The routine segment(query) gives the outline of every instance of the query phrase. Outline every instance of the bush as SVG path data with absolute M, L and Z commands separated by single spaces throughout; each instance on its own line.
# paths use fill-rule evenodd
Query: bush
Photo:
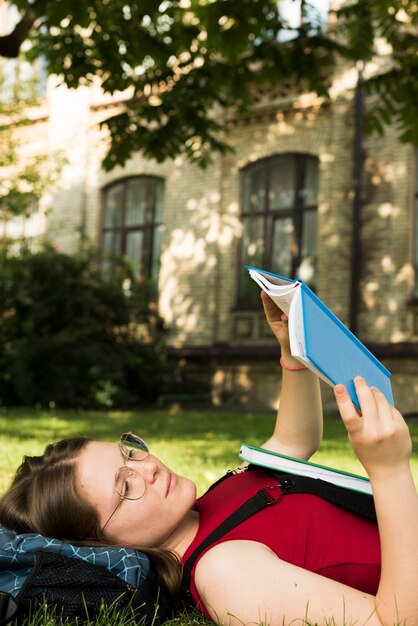
M 80 253 L 72 256 L 58 252 L 48 245 L 36 254 L 24 249 L 18 256 L 12 256 L 5 248 L 0 254 L 0 401 L 4 404 L 51 405 L 86 407 L 119 405 L 124 406 L 153 401 L 164 389 L 168 364 L 163 339 L 163 325 L 154 308 L 149 296 L 150 286 L 146 284 L 136 285 L 127 294 L 126 286 L 135 284 L 127 269 L 121 266 L 117 279 L 111 281 L 104 278 L 98 270 L 92 254 Z

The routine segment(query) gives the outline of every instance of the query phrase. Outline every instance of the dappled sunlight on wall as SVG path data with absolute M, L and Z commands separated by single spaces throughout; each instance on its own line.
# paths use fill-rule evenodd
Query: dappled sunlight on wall
M 223 212 L 221 206 L 221 192 L 215 188 L 216 179 L 208 190 L 184 197 L 182 206 L 183 218 L 179 224 L 169 232 L 163 248 L 159 286 L 160 292 L 159 304 L 161 314 L 170 327 L 170 338 L 172 345 L 211 345 L 216 339 L 216 333 L 218 298 L 217 282 L 219 275 L 217 269 L 220 257 L 226 251 L 230 251 L 241 231 L 236 212 L 238 206 L 230 206 Z M 175 219 L 175 208 L 172 215 Z
M 208 243 L 212 242 L 213 238 L 197 237 L 194 231 L 184 228 L 174 230 L 170 235 L 170 240 L 162 256 L 162 267 L 160 285 L 160 312 L 168 324 L 177 330 L 176 340 L 180 342 L 186 341 L 189 335 L 198 328 L 202 305 L 196 295 L 188 292 L 188 277 L 199 274 L 199 280 L 204 280 L 212 270 L 216 262 L 216 256 L 213 251 L 208 251 Z
M 414 269 L 412 263 L 405 263 L 399 270 L 395 278 L 395 284 L 401 284 L 408 283 L 412 288 L 414 277 Z
M 237 364 L 225 369 L 220 369 L 216 370 L 212 379 L 213 397 L 213 402 L 215 406 L 229 405 L 234 406 L 247 405 L 249 402 L 252 407 L 261 407 L 274 410 L 277 408 L 279 400 L 280 384 L 280 378 L 277 371 L 277 376 L 270 376 L 275 369 L 270 367 L 267 371 L 265 364 L 260 367 L 241 364 Z
M 411 333 L 411 317 L 405 306 L 410 297 L 413 280 L 411 264 L 404 260 L 409 254 L 404 242 L 404 253 L 400 254 L 399 241 L 409 242 L 410 237 L 409 224 L 405 212 L 405 206 L 409 206 L 410 201 L 408 185 L 399 185 L 400 180 L 405 181 L 407 174 L 407 156 L 406 147 L 396 153 L 396 160 L 390 141 L 384 144 L 376 137 L 365 137 L 365 150 L 364 171 L 362 183 L 362 203 L 360 217 L 360 236 L 361 246 L 359 332 L 361 338 L 372 343 L 378 342 L 393 343 L 407 341 Z
M 392 217 L 396 217 L 400 214 L 400 210 L 399 207 L 395 207 L 389 202 L 384 202 L 378 207 L 377 211 L 378 215 L 383 219 L 387 219 Z
M 270 128 L 267 138 L 269 140 L 273 140 L 277 133 L 281 133 L 279 134 L 285 136 L 294 135 L 295 131 L 294 125 L 290 123 L 286 119 L 285 113 L 283 111 L 279 111 L 276 115 L 276 118 L 274 128 Z
M 251 115 L 241 117 L 229 122 L 230 133 L 228 137 L 230 144 L 236 151 L 234 155 L 228 155 L 224 158 L 225 174 L 231 176 L 244 167 L 263 158 L 276 154 L 290 152 L 301 152 L 319 156 L 322 152 L 326 152 L 327 134 L 318 122 L 327 109 L 327 105 L 313 93 L 302 95 L 292 103 L 286 101 L 274 107 L 270 106 L 255 107 Z M 304 132 L 302 145 L 300 131 Z

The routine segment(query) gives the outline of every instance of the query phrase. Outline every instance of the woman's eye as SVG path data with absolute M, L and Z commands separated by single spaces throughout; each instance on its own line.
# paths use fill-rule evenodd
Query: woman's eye
M 127 496 L 129 492 L 129 484 L 127 480 L 124 484 L 123 491 L 123 493 L 122 491 L 124 497 L 128 497 Z

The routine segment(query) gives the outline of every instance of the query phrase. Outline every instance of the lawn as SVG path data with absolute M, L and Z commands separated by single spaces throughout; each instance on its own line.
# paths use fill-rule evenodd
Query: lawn
M 240 464 L 237 454 L 241 443 L 259 444 L 269 436 L 274 422 L 274 413 L 259 414 L 245 411 L 235 412 L 180 410 L 173 407 L 162 410 L 153 409 L 133 412 L 119 411 L 105 412 L 57 411 L 16 409 L 12 410 L 0 409 L 0 492 L 4 490 L 10 480 L 17 465 L 25 453 L 36 454 L 41 453 L 47 443 L 62 437 L 77 435 L 86 435 L 109 441 L 116 441 L 121 433 L 130 430 L 139 434 L 146 440 L 151 450 L 178 473 L 195 478 L 200 494 L 218 477 L 227 470 Z M 364 474 L 362 467 L 354 457 L 346 437 L 344 426 L 338 418 L 329 418 L 325 421 L 324 438 L 321 448 L 313 457 L 314 461 L 342 469 Z M 414 445 L 413 470 L 418 484 L 418 422 L 410 421 L 410 427 Z
M 193 477 L 197 484 L 199 495 L 218 477 L 227 470 L 239 464 L 238 451 L 241 443 L 260 444 L 270 435 L 274 421 L 274 414 L 261 414 L 243 411 L 237 412 L 182 410 L 173 407 L 162 410 L 95 412 L 20 409 L 0 410 L 0 493 L 6 488 L 16 467 L 25 453 L 40 454 L 48 442 L 64 437 L 75 435 L 86 435 L 109 441 L 116 441 L 121 433 L 130 430 L 139 434 L 146 440 L 152 452 L 159 457 L 177 473 Z M 364 475 L 362 467 L 354 457 L 347 440 L 343 425 L 338 418 L 328 418 L 325 422 L 325 434 L 322 446 L 312 459 L 317 462 Z M 418 486 L 418 423 L 411 421 L 410 427 L 414 445 L 413 469 L 416 482 Z M 189 626 L 207 623 L 201 618 L 193 613 L 171 621 L 169 625 L 180 624 Z M 32 620 L 31 626 L 49 623 L 45 614 L 42 619 Z M 116 626 L 119 621 L 112 621 L 112 626 Z M 110 623 L 108 617 L 102 623 Z

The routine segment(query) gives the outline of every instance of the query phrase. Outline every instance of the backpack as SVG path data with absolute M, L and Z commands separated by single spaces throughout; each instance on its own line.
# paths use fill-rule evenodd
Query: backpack
M 172 616 L 172 603 L 169 593 L 160 587 L 153 572 L 148 556 L 138 550 L 109 547 L 81 547 L 44 537 L 39 534 L 19 534 L 4 528 L 0 528 L 0 626 L 14 619 L 21 620 L 45 603 L 55 607 L 58 616 L 85 620 L 94 616 L 102 605 L 113 606 L 118 610 L 129 609 L 137 619 L 142 619 L 145 624 L 162 622 Z
M 277 495 L 274 489 L 267 487 L 259 489 L 254 496 L 250 497 L 226 518 L 198 545 L 183 565 L 182 588 L 182 598 L 185 606 L 194 605 L 190 589 L 191 572 L 196 561 L 202 552 L 208 547 L 238 525 L 267 506 L 275 505 L 284 497 L 294 494 L 313 494 L 341 507 L 375 522 L 377 518 L 372 495 L 356 491 L 343 487 L 335 485 L 327 481 L 265 468 L 265 471 L 276 478 L 281 492 Z M 231 476 L 235 471 L 230 471 L 209 487 L 208 491 L 212 490 L 221 482 Z M 258 466 L 250 464 L 245 471 L 261 470 Z

